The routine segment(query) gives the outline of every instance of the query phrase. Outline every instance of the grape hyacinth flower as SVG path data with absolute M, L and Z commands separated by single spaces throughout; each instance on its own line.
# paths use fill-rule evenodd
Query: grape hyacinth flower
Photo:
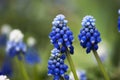
M 25 56 L 25 61 L 29 64 L 33 65 L 39 63 L 40 63 L 41 60 L 39 54 L 38 56 L 38 52 L 35 46 L 36 42 L 35 38 L 31 37 L 29 37 L 27 41 L 28 48 L 26 53 Z
M 0 75 L 0 80 L 11 80 L 9 79 L 8 79 L 6 75 Z
M 3 24 L 5 25 L 2 25 L 0 38 L 0 47 L 5 47 L 7 42 L 8 36 L 9 32 L 10 34 L 11 28 L 8 24 Z
M 6 51 L 7 55 L 11 57 L 13 57 L 17 56 L 18 58 L 17 60 L 15 57 L 17 65 L 19 65 L 20 72 L 24 80 L 29 80 L 29 78 L 26 71 L 24 67 L 24 65 L 22 61 L 22 56 L 21 55 L 26 53 L 26 46 L 24 42 L 23 43 L 23 38 L 24 36 L 20 30 L 19 29 L 15 29 L 11 31 L 9 37 L 9 41 L 7 42 Z
M 49 35 L 49 37 L 51 42 L 54 46 L 54 48 L 58 49 L 62 54 L 65 53 L 67 57 L 69 63 L 72 71 L 76 80 L 78 80 L 78 79 L 74 65 L 70 54 L 73 54 L 74 52 L 74 48 L 72 44 L 74 40 L 73 33 L 72 32 L 67 25 L 68 21 L 66 19 L 65 21 L 65 16 L 61 14 L 60 14 L 56 16 L 53 21 L 52 24 L 53 25 L 52 30 Z
M 61 52 L 62 53 L 66 52 L 68 48 L 71 54 L 75 53 L 74 52 L 74 48 L 72 44 L 74 40 L 73 33 L 72 32 L 67 25 L 68 21 L 66 19 L 65 21 L 65 16 L 61 14 L 60 14 L 56 16 L 56 19 L 55 17 L 52 23 L 53 26 L 52 29 L 51 33 L 49 35 L 50 40 L 52 44 L 53 44 L 55 48 L 59 49 Z
M 100 34 L 98 30 L 96 29 L 95 24 L 95 19 L 91 16 L 85 16 L 83 19 L 81 25 L 82 23 L 82 29 L 80 31 L 80 35 L 79 33 L 78 37 L 80 41 L 80 45 L 84 48 L 86 48 L 86 52 L 89 53 L 92 51 L 90 50 L 95 50 L 95 52 L 98 48 L 98 43 L 101 42 Z
M 24 36 L 20 30 L 16 29 L 12 31 L 11 32 L 9 36 L 9 41 L 7 43 L 6 49 L 7 55 L 11 56 L 9 57 L 15 57 L 13 56 L 18 55 L 19 58 L 21 58 L 20 55 L 22 52 L 24 54 L 26 51 L 26 46 L 24 42 L 23 43 L 23 38 Z
M 51 56 L 48 61 L 48 75 L 51 76 L 52 76 L 53 74 L 54 78 L 53 80 L 61 80 L 61 77 L 63 79 L 64 77 L 65 80 L 69 80 L 69 76 L 66 74 L 65 73 L 67 72 L 68 68 L 69 67 L 65 64 L 64 63 L 65 58 L 66 58 L 65 54 L 61 54 L 60 56 L 60 51 L 56 49 L 54 49 L 50 52 L 52 52 Z
M 95 23 L 95 18 L 94 20 L 93 16 L 87 15 L 89 16 L 85 16 L 82 21 L 81 26 L 82 24 L 82 29 L 80 31 L 80 35 L 79 33 L 78 37 L 80 41 L 80 45 L 84 48 L 86 48 L 86 53 L 90 53 L 91 51 L 92 50 L 95 57 L 97 61 L 103 75 L 105 79 L 105 80 L 109 80 L 109 77 L 105 70 L 103 65 L 99 57 L 97 52 L 98 48 L 98 43 L 100 43 L 101 42 L 100 33 L 96 28 Z
M 119 14 L 118 21 L 118 30 L 120 33 L 120 10 L 119 8 L 118 13 Z
M 86 72 L 83 70 L 76 70 L 79 80 L 87 80 Z M 71 80 L 75 80 L 71 71 L 69 75 L 70 79 Z

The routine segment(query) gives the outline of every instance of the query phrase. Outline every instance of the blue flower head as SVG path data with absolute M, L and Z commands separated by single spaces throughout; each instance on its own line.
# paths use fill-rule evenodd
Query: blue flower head
M 62 76 L 65 80 L 69 80 L 69 76 L 66 74 L 65 74 L 67 71 L 68 67 L 65 63 L 64 65 L 65 56 L 63 53 L 62 55 L 58 54 L 58 53 L 55 48 L 54 50 L 53 48 L 51 56 L 48 61 L 48 75 L 50 76 L 54 76 L 54 79 L 52 80 L 60 80 L 60 79 Z M 55 53 L 56 51 L 56 55 Z M 55 55 L 54 56 L 54 54 L 55 54 Z
M 79 33 L 78 37 L 80 41 L 80 45 L 84 48 L 86 48 L 86 52 L 89 53 L 92 51 L 90 50 L 97 50 L 98 48 L 98 43 L 101 42 L 100 34 L 98 30 L 96 29 L 95 24 L 95 19 L 91 16 L 85 16 L 82 21 L 81 26 L 82 24 L 82 29 L 80 31 L 80 35 Z
M 8 41 L 7 44 L 6 51 L 8 56 L 9 54 L 10 57 L 14 57 L 16 55 L 20 56 L 21 52 L 22 53 L 24 54 L 26 51 L 26 45 L 22 42 L 15 43 L 15 42 Z
M 53 47 L 59 50 L 60 50 L 61 53 L 63 53 L 67 51 L 68 49 L 72 55 L 74 52 L 74 48 L 72 44 L 74 40 L 73 33 L 72 32 L 67 25 L 67 22 L 69 21 L 65 20 L 65 16 L 61 14 L 60 14 L 56 16 L 56 19 L 55 17 L 52 23 L 53 27 L 52 28 L 51 34 L 50 32 L 49 36 L 51 43 L 55 46 Z
M 39 63 L 40 62 L 40 58 L 38 54 L 38 51 L 33 47 L 28 47 L 27 51 L 25 55 L 25 61 L 29 64 L 33 65 Z
M 118 13 L 119 14 L 118 21 L 118 30 L 120 33 L 120 10 L 119 8 Z
M 20 31 L 16 29 L 17 30 L 14 30 L 10 33 L 9 40 L 7 43 L 6 47 L 6 51 L 7 55 L 11 56 L 9 57 L 15 57 L 13 56 L 18 55 L 19 59 L 20 58 L 22 57 L 20 56 L 22 52 L 24 54 L 26 51 L 26 46 L 24 42 L 22 41 L 23 37 L 23 34 L 20 32 L 22 31 Z

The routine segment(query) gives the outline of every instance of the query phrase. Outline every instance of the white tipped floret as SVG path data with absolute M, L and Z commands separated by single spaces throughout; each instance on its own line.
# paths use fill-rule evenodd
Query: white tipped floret
M 56 28 L 57 27 L 53 26 L 52 29 L 55 30 Z
M 120 16 L 120 10 L 119 8 L 118 13 Z
M 93 18 L 93 22 L 95 22 L 97 20 Z
M 24 36 L 22 33 L 19 29 L 15 29 L 11 31 L 9 36 L 9 40 L 13 42 L 17 42 L 15 43 L 22 41 Z
M 54 21 L 57 21 L 59 19 L 55 18 L 54 17 Z
M 53 25 L 56 23 L 53 21 L 52 24 Z
M 64 23 L 67 24 L 69 22 L 66 20 L 64 20 Z
M 93 19 L 90 19 L 90 22 L 93 22 Z
M 65 18 L 66 17 L 62 14 L 59 14 L 55 17 L 61 20 L 64 20 Z
M 85 23 L 88 25 L 90 25 L 90 22 Z
M 82 40 L 79 42 L 84 43 L 84 41 Z
M 29 46 L 34 46 L 36 43 L 36 41 L 34 37 L 29 37 L 27 40 L 28 47 Z
M 94 20 L 93 16 L 88 15 L 84 17 L 81 24 L 82 24 L 83 27 L 93 25 L 91 26 L 95 26 L 95 18 Z
M 56 21 L 57 24 L 60 24 L 60 21 Z
M 63 27 L 63 30 L 67 30 L 67 28 L 65 27 Z
M 94 42 L 96 41 L 91 41 L 92 44 L 96 43 Z
M 84 26 L 85 24 L 86 23 L 82 22 L 81 25 Z
M 20 51 L 20 47 L 16 47 L 16 51 Z
M 58 28 L 56 28 L 55 31 L 58 32 L 61 30 Z
M 60 51 L 56 48 L 55 48 L 51 51 L 52 55 L 58 55 Z
M 7 78 L 8 77 L 4 75 L 0 75 L 0 80 L 11 80 Z
M 11 29 L 10 25 L 6 24 L 4 24 L 3 26 L 2 24 L 1 33 L 4 34 L 9 34 L 11 30 Z
M 90 23 L 93 25 L 91 26 L 95 26 L 95 23 L 94 22 Z

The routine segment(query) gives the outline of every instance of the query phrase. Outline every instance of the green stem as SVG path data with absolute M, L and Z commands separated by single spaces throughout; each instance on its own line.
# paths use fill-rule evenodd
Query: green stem
M 36 63 L 34 66 L 34 73 L 33 71 L 34 80 L 39 80 L 38 77 L 39 79 L 38 72 L 38 65 Z
M 60 77 L 60 80 L 64 80 L 64 78 L 62 77 Z
M 23 64 L 22 60 L 18 60 L 16 56 L 16 60 L 17 64 L 19 64 L 18 68 L 22 76 L 23 80 L 30 80 L 25 69 L 24 62 Z
M 69 51 L 67 49 L 66 54 L 67 58 L 70 66 L 71 68 L 72 73 L 73 71 L 74 79 L 77 80 L 78 80 L 78 77 L 76 73 L 76 70 L 71 57 Z
M 97 51 L 93 50 L 94 55 L 100 68 L 103 75 L 105 79 L 106 80 L 110 80 L 108 75 L 107 72 L 106 72 L 104 67 L 98 55 Z

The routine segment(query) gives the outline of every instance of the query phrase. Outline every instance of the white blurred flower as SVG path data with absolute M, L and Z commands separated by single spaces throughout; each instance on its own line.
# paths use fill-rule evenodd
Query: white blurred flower
M 101 45 L 100 43 L 99 47 L 98 51 L 97 51 L 100 58 L 102 62 L 105 62 L 107 60 L 108 56 L 108 48 L 106 47 L 108 47 L 106 42 L 101 42 Z M 93 58 L 95 62 L 96 63 L 97 63 L 95 58 L 93 54 Z
M 0 80 L 11 80 L 7 78 L 8 77 L 4 75 L 0 75 Z
M 9 36 L 9 40 L 17 43 L 18 42 L 22 41 L 24 36 L 20 30 L 19 29 L 15 29 L 11 31 Z
M 84 70 L 76 70 L 77 74 L 79 80 L 87 80 L 86 73 Z M 70 79 L 71 80 L 75 80 L 72 72 L 71 71 L 69 75 Z
M 29 37 L 27 40 L 28 47 L 29 46 L 34 46 L 36 43 L 36 41 L 34 37 Z
M 3 34 L 7 34 L 8 35 L 10 33 L 11 29 L 10 25 L 6 24 L 4 24 L 3 26 L 2 24 L 1 33 Z
M 118 13 L 120 16 L 120 10 L 119 8 Z
M 98 54 L 102 62 L 104 62 L 106 60 L 107 56 L 108 53 L 106 44 L 104 43 L 105 44 L 101 44 L 98 50 Z

